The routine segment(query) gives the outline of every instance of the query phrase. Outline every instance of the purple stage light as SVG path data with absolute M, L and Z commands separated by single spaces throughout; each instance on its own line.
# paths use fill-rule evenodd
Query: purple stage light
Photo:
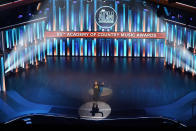
M 19 15 L 18 18 L 22 18 L 23 16 L 24 15 Z
M 149 9 L 144 9 L 145 12 L 149 11 L 147 10 Z

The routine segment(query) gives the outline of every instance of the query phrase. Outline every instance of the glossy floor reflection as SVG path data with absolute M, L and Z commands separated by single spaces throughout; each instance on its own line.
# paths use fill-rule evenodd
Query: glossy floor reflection
M 68 116 L 78 116 L 78 109 L 85 103 L 92 101 L 92 94 L 91 92 L 92 84 L 95 80 L 104 82 L 108 87 L 104 89 L 107 90 L 106 94 L 101 97 L 100 100 L 108 104 L 111 108 L 111 112 L 108 118 L 115 118 L 119 117 L 123 118 L 128 117 L 155 116 L 164 116 L 182 121 L 186 121 L 191 118 L 191 103 L 196 97 L 196 96 L 190 94 L 196 92 L 196 82 L 195 78 L 190 77 L 182 73 L 168 69 L 164 67 L 164 60 L 160 58 L 149 58 L 145 59 L 135 58 L 109 58 L 105 57 L 101 58 L 88 57 L 73 57 L 71 58 L 67 57 L 55 58 L 49 57 L 46 64 L 41 65 L 37 68 L 33 68 L 15 75 L 10 75 L 6 77 L 7 94 L 5 95 L 1 94 L 0 103 L 4 104 L 0 111 L 0 120 L 3 121 L 7 120 L 22 114 L 35 113 L 41 113 L 62 114 Z

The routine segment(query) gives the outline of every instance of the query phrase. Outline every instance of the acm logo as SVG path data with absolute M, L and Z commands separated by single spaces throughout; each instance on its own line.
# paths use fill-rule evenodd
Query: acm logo
M 117 22 L 117 21 L 118 18 L 117 13 L 112 7 L 108 6 L 103 6 L 98 9 L 97 10 L 95 15 L 95 19 L 97 24 L 98 25 L 103 28 L 110 28 L 114 26 Z

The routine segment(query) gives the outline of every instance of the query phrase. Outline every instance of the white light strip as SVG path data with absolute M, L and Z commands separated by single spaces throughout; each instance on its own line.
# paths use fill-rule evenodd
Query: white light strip
M 191 25 L 188 25 L 189 27 L 194 28 L 196 29 L 196 27 Z
M 185 26 L 187 25 L 185 24 L 171 20 L 167 19 L 163 19 L 166 21 L 167 21 L 178 24 Z
M 4 27 L 0 28 L 0 30 L 3 30 L 8 28 L 12 28 L 16 26 L 24 25 L 30 23 L 32 23 L 38 21 L 44 20 L 48 17 L 43 17 L 41 18 L 32 20 L 21 23 L 17 24 Z
M 196 9 L 196 7 L 185 4 L 178 2 L 175 3 L 181 5 L 182 5 L 187 7 Z
M 187 26 L 187 27 L 196 29 L 196 27 L 191 25 L 187 25 L 183 23 L 177 22 L 172 20 L 166 19 L 163 20 L 174 23 L 185 26 Z
M 4 4 L 0 5 L 0 7 L 13 4 L 21 1 L 25 1 L 23 0 L 18 0 L 16 1 L 11 2 Z

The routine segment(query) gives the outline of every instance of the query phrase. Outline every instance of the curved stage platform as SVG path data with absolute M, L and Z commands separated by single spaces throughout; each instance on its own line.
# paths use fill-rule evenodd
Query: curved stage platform
M 0 108 L 1 122 L 7 122 L 18 117 L 31 114 L 36 114 L 59 115 L 67 117 L 73 117 L 97 120 L 103 119 L 129 118 L 142 117 L 160 117 L 160 116 L 174 120 L 176 120 L 188 125 L 192 122 L 188 120 L 192 119 L 192 104 L 196 98 L 195 94 L 196 90 L 196 83 L 195 78 L 184 73 L 171 70 L 164 66 L 164 59 L 160 58 L 126 58 L 88 57 L 47 57 L 47 63 L 39 65 L 39 68 L 33 67 L 25 71 L 18 72 L 18 73 L 8 74 L 9 79 L 6 78 L 7 93 L 1 94 L 0 100 L 1 106 Z M 105 83 L 100 96 L 99 102 L 94 101 L 93 98 L 92 89 L 94 81 L 104 82 Z M 99 110 L 104 115 L 98 114 L 92 116 L 90 112 L 94 103 L 98 104 Z

